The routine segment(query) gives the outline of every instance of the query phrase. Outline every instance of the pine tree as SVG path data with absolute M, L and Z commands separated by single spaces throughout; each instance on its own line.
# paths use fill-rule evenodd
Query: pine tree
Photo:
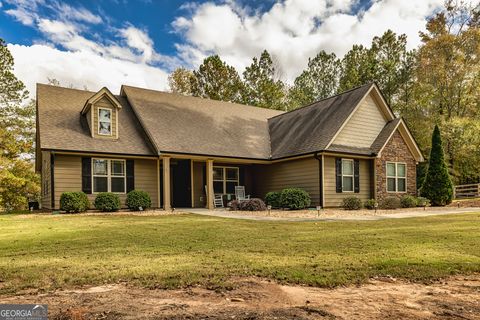
M 421 189 L 421 195 L 429 199 L 434 206 L 443 206 L 451 203 L 453 196 L 453 185 L 449 175 L 447 166 L 445 162 L 441 136 L 440 131 L 436 124 L 432 136 L 432 145 L 427 174 Z
M 23 103 L 28 96 L 28 92 L 23 83 L 13 74 L 14 60 L 4 41 L 0 38 L 0 209 L 12 210 L 26 208 L 27 199 L 37 197 L 39 193 L 39 177 L 34 171 L 32 159 L 34 148 L 33 144 L 35 135 L 35 102 Z
M 243 83 L 235 68 L 227 64 L 217 55 L 213 55 L 204 59 L 203 63 L 199 66 L 198 70 L 194 71 L 194 76 L 192 79 L 192 94 L 198 97 L 207 98 L 216 100 L 242 103 Z
M 273 60 L 267 50 L 264 50 L 261 55 L 260 58 L 254 57 L 251 65 L 246 68 L 243 74 L 245 88 L 243 101 L 245 104 L 267 108 L 276 109 L 284 109 L 285 85 L 281 80 L 275 79 L 275 74 L 276 72 Z

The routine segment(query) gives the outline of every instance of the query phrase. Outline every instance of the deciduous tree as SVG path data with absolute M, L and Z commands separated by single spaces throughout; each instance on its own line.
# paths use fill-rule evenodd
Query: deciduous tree
M 294 80 L 294 84 L 289 93 L 289 108 L 294 108 L 307 105 L 313 102 L 332 95 L 337 91 L 340 71 L 340 62 L 334 53 L 329 54 L 322 50 L 313 59 L 309 59 L 307 68 Z

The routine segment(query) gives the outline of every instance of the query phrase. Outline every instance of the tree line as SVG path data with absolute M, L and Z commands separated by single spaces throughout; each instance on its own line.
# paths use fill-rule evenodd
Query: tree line
M 333 53 L 322 51 L 309 60 L 305 70 L 289 84 L 279 78 L 281 71 L 267 50 L 263 51 L 259 57 L 253 57 L 251 64 L 241 74 L 217 55 L 208 56 L 195 71 L 180 67 L 169 75 L 169 84 L 171 91 L 187 95 L 246 104 L 288 111 L 370 82 L 376 82 L 395 114 L 404 118 L 425 156 L 430 153 L 430 135 L 436 123 L 443 133 L 446 157 L 451 174 L 456 184 L 480 182 L 480 7 L 448 0 L 444 8 L 427 21 L 425 32 L 420 32 L 421 44 L 417 49 L 407 50 L 407 35 L 398 35 L 389 30 L 373 39 L 370 46 L 354 45 L 341 59 Z M 419 180 L 424 177 L 425 165 L 419 165 Z
M 170 88 L 174 92 L 189 95 L 288 111 L 369 82 L 375 81 L 383 92 L 387 101 L 397 115 L 405 119 L 425 155 L 430 154 L 430 133 L 436 124 L 441 129 L 449 170 L 455 183 L 471 183 L 480 182 L 480 12 L 478 4 L 474 7 L 448 0 L 443 10 L 428 20 L 425 32 L 420 33 L 422 44 L 414 50 L 407 50 L 407 39 L 405 35 L 398 35 L 389 30 L 382 35 L 374 38 L 370 46 L 354 45 L 342 59 L 331 53 L 321 51 L 308 61 L 306 68 L 290 85 L 281 80 L 278 64 L 266 50 L 256 57 L 241 75 L 217 55 L 207 57 L 196 70 L 176 69 L 169 77 Z M 14 60 L 4 41 L 0 39 L 0 208 L 7 210 L 25 208 L 27 199 L 39 198 L 40 180 L 34 169 L 35 129 L 35 100 L 28 101 L 28 92 L 22 82 L 13 73 Z M 422 185 L 425 165 L 420 165 L 418 171 L 420 179 L 418 186 Z M 51 84 L 58 85 L 56 79 L 48 79 Z

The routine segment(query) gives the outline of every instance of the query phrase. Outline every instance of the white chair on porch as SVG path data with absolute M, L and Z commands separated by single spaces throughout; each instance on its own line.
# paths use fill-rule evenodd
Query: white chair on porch
M 250 195 L 245 195 L 245 187 L 243 186 L 235 186 L 235 196 L 236 200 L 241 201 L 249 200 L 250 199 Z
M 214 207 L 217 208 L 224 208 L 223 199 L 223 195 L 221 194 L 214 194 Z M 208 192 L 208 189 L 206 185 L 205 186 L 205 194 L 209 193 Z

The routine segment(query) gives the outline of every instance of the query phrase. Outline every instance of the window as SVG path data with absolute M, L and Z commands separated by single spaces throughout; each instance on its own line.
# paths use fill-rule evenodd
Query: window
M 101 135 L 111 135 L 112 133 L 111 127 L 112 117 L 112 110 L 110 109 L 102 108 L 98 108 L 98 134 Z
M 223 194 L 235 194 L 235 186 L 239 185 L 239 167 L 213 167 L 213 179 L 214 193 Z
M 125 160 L 92 159 L 92 175 L 93 193 L 105 192 L 125 193 L 126 185 Z
M 404 163 L 387 162 L 386 166 L 387 176 L 387 192 L 406 192 L 406 164 Z
M 342 192 L 353 192 L 354 190 L 354 161 L 351 159 L 342 159 Z

